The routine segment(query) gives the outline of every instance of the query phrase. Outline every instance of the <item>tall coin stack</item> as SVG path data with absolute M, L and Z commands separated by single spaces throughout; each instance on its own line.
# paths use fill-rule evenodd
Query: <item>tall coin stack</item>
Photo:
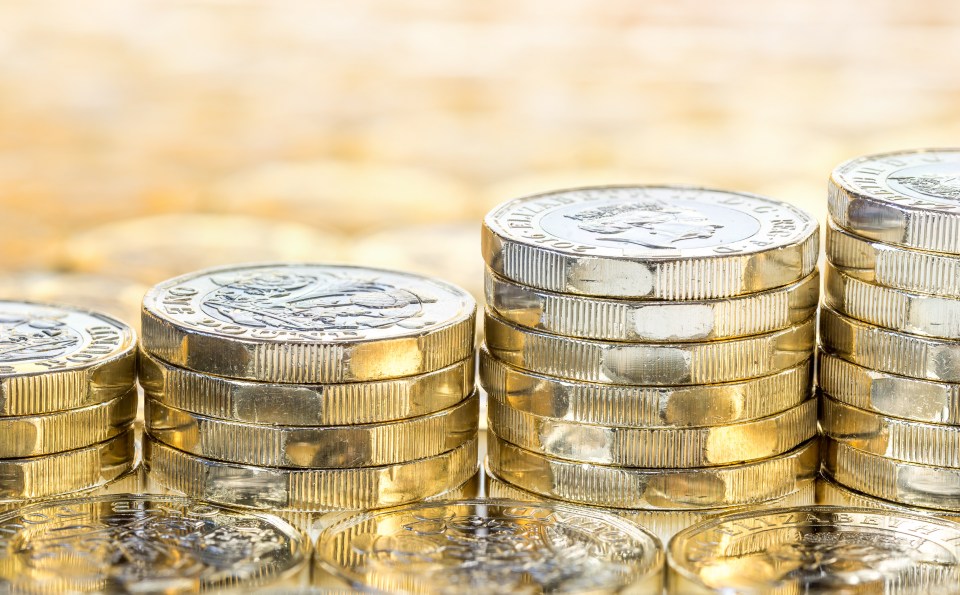
M 0 301 L 0 509 L 13 508 L 38 499 L 57 498 L 91 493 L 133 473 L 138 459 L 133 426 L 138 400 L 136 385 L 136 335 L 129 326 L 106 315 L 74 308 L 13 301 Z
M 823 393 L 821 423 L 825 436 L 824 471 L 832 480 L 859 493 L 903 504 L 960 512 L 960 150 L 906 151 L 854 159 L 836 167 L 829 182 L 829 214 L 824 302 L 821 317 L 820 389 Z
M 797 496 L 796 502 L 811 501 L 818 463 L 816 402 L 812 394 L 812 363 L 819 284 L 816 268 L 819 246 L 817 221 L 802 211 L 784 203 L 754 195 L 685 187 L 597 187 L 556 192 L 508 201 L 486 216 L 483 231 L 483 253 L 487 266 L 485 348 L 481 354 L 480 380 L 489 395 L 489 470 L 493 480 L 544 497 L 633 511 L 713 511 Z
M 182 276 L 157 285 L 143 299 L 141 377 L 146 396 L 146 460 L 152 481 L 191 497 L 217 503 L 280 511 L 319 511 L 382 508 L 432 497 L 457 487 L 476 473 L 478 398 L 474 390 L 474 335 L 476 303 L 468 293 L 448 283 L 409 274 L 355 267 L 281 264 L 212 269 Z

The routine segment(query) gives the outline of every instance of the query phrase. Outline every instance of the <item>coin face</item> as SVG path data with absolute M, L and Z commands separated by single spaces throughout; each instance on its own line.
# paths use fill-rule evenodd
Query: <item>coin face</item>
M 319 564 L 345 577 L 355 585 L 384 590 L 423 593 L 475 592 L 479 593 L 604 592 L 660 593 L 662 586 L 662 553 L 656 537 L 609 513 L 565 505 L 504 500 L 465 500 L 420 504 L 386 511 L 360 514 L 328 527 L 319 537 L 317 555 Z
M 910 151 L 867 156 L 854 159 L 838 166 L 833 173 L 832 182 L 848 193 L 913 208 L 932 210 L 943 210 L 960 214 L 960 150 L 937 150 L 933 151 Z
M 719 592 L 756 593 L 785 592 L 875 592 L 894 593 L 953 592 L 960 577 L 960 524 L 906 512 L 837 507 L 800 507 L 769 511 L 755 511 L 721 516 L 678 533 L 670 545 L 671 593 Z
M 307 548 L 296 530 L 276 517 L 241 512 L 174 497 L 121 494 L 34 505 L 0 516 L 0 586 L 16 592 L 98 592 L 117 590 L 127 592 L 144 591 L 171 593 L 223 588 L 239 584 L 268 584 L 292 575 L 305 565 Z

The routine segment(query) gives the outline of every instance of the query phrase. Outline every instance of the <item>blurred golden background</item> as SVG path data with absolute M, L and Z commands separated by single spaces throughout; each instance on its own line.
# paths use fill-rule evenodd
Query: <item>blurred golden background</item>
M 313 0 L 253 1 L 4 0 L 0 2 L 0 203 L 3 219 L 0 295 L 90 304 L 134 322 L 145 286 L 181 272 L 224 262 L 279 259 L 354 262 L 429 272 L 480 292 L 479 220 L 492 205 L 517 195 L 588 183 L 684 183 L 747 190 L 790 200 L 823 216 L 825 179 L 835 163 L 858 154 L 892 149 L 960 144 L 960 11 L 948 0 L 915 3 L 838 1 L 705 3 L 685 0 L 670 3 L 569 0 L 494 0 L 486 2 L 371 0 L 340 2 Z

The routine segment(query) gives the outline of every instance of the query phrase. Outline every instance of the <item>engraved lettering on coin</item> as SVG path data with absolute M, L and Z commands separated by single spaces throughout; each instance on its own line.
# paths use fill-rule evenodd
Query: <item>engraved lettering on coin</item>
M 22 313 L 0 310 L 0 363 L 23 362 L 58 358 L 75 351 L 82 346 L 82 340 L 79 334 L 65 322 L 52 316 L 29 316 Z
M 886 178 L 887 184 L 895 191 L 904 195 L 916 198 L 942 198 L 960 201 L 960 163 L 952 163 L 948 162 L 931 165 L 923 165 L 904 168 L 894 172 Z

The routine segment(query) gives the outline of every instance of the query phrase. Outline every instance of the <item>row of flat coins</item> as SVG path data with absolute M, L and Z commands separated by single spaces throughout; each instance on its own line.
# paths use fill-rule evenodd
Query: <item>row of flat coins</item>
M 835 481 L 862 493 L 904 504 L 960 511 L 960 223 L 960 151 L 917 151 L 862 157 L 838 166 L 830 181 L 829 205 L 831 218 L 827 230 L 827 260 L 821 322 L 820 387 L 823 393 L 821 425 L 826 436 L 824 458 L 825 470 Z
M 403 273 L 356 267 L 278 264 L 212 269 L 175 278 L 150 289 L 143 302 L 141 378 L 146 398 L 146 459 L 151 483 L 205 501 L 289 512 L 380 508 L 428 498 L 458 487 L 476 473 L 479 398 L 474 389 L 474 343 L 476 304 L 467 292 L 445 282 Z

